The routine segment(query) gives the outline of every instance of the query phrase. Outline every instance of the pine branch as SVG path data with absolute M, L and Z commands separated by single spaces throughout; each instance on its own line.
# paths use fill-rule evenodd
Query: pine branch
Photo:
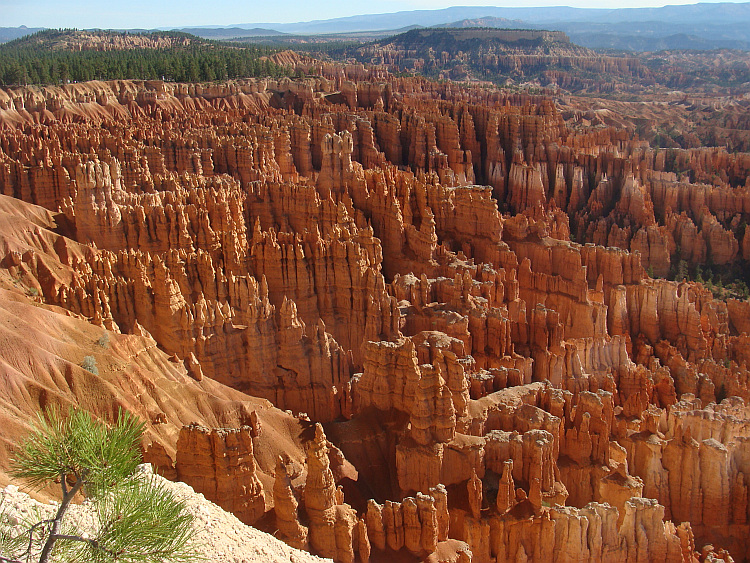
M 185 510 L 185 505 L 152 479 L 133 474 L 140 460 L 140 441 L 145 425 L 134 416 L 121 412 L 115 425 L 108 426 L 94 419 L 90 413 L 72 410 L 65 415 L 53 410 L 41 415 L 27 440 L 20 446 L 14 464 L 14 473 L 38 488 L 57 480 L 61 489 L 62 500 L 54 517 L 34 524 L 17 541 L 19 551 L 25 547 L 25 537 L 28 532 L 28 547 L 20 559 L 28 563 L 32 557 L 36 559 L 38 546 L 44 543 L 37 563 L 49 563 L 53 551 L 69 546 L 76 560 L 90 563 L 116 560 L 126 563 L 143 563 L 157 561 L 192 563 L 200 559 L 191 543 L 193 517 Z M 92 539 L 78 535 L 77 530 L 63 529 L 65 516 L 75 496 L 83 491 L 90 500 L 99 522 L 99 529 Z M 0 556 L 0 563 L 21 563 L 21 561 Z M 34 537 L 39 529 L 45 529 L 41 536 Z
M 64 498 L 68 491 L 67 489 L 67 485 L 66 480 L 67 476 L 62 470 L 60 473 L 61 490 L 62 489 L 63 496 Z
M 67 534 L 56 534 L 52 536 L 56 540 L 65 540 L 81 542 L 85 543 L 98 550 L 100 550 L 115 558 L 122 554 L 120 552 L 112 551 L 100 545 L 100 544 L 97 540 L 89 538 L 85 538 L 80 536 Z
M 23 555 L 28 557 L 31 553 L 32 548 L 33 544 L 33 535 L 36 528 L 42 525 L 51 523 L 55 519 L 46 519 L 32 525 L 28 532 L 29 538 L 28 546 L 26 550 Z
M 55 537 L 58 533 L 61 525 L 62 519 L 69 505 L 75 496 L 84 484 L 82 480 L 78 480 L 73 487 L 63 498 L 53 521 L 49 536 L 40 555 L 39 563 L 48 563 L 54 544 L 56 540 Z

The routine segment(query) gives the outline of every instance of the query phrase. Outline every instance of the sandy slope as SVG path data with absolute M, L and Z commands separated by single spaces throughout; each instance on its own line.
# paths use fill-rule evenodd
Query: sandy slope
M 203 496 L 184 483 L 174 483 L 155 475 L 155 479 L 164 483 L 176 497 L 186 501 L 189 512 L 195 516 L 195 531 L 194 540 L 198 548 L 198 553 L 208 561 L 216 563 L 318 563 L 329 561 L 292 548 L 274 537 L 242 523 L 236 517 L 210 502 Z M 9 485 L 0 492 L 3 512 L 0 519 L 3 523 L 16 524 L 14 530 L 21 532 L 24 528 L 19 524 L 36 511 L 44 518 L 50 518 L 57 507 L 55 503 L 42 504 L 22 492 L 14 485 Z M 93 529 L 92 520 L 85 504 L 72 506 L 70 517 L 70 522 L 83 533 Z M 147 464 L 140 467 L 149 472 L 151 468 Z

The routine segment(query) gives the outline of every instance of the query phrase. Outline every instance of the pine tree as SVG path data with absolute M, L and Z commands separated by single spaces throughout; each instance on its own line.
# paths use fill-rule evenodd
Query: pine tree
M 2 530 L 5 541 L 0 546 L 0 563 L 26 563 L 32 559 L 41 563 L 54 561 L 121 562 L 185 562 L 199 560 L 190 544 L 192 517 L 185 509 L 184 504 L 173 497 L 170 491 L 151 477 L 134 473 L 141 458 L 139 446 L 144 425 L 128 414 L 120 413 L 116 424 L 108 426 L 94 420 L 89 413 L 74 409 L 64 415 L 54 409 L 39 416 L 29 436 L 18 448 L 12 469 L 15 476 L 24 479 L 32 487 L 38 489 L 59 481 L 61 492 L 61 502 L 53 518 L 33 523 L 23 535 L 12 538 Z M 86 535 L 72 527 L 65 518 L 71 503 L 80 493 L 90 500 L 89 506 L 96 523 L 93 533 Z

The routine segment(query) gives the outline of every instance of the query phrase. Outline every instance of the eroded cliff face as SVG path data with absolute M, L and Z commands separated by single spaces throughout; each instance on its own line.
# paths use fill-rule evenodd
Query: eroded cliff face
M 39 206 L 37 223 L 6 216 L 0 264 L 7 279 L 21 280 L 45 304 L 85 318 L 123 339 L 145 334 L 178 365 L 192 386 L 220 385 L 264 399 L 290 412 L 283 435 L 296 431 L 291 458 L 272 446 L 277 419 L 254 437 L 252 410 L 242 406 L 220 420 L 170 419 L 170 434 L 148 450 L 156 464 L 252 522 L 275 503 L 275 529 L 292 544 L 341 561 L 377 559 L 402 550 L 415 560 L 688 561 L 717 557 L 747 558 L 749 464 L 747 449 L 748 354 L 747 301 L 718 301 L 700 284 L 650 278 L 669 269 L 671 260 L 732 265 L 747 256 L 750 203 L 750 157 L 717 149 L 659 152 L 616 128 L 570 130 L 549 99 L 385 75 L 359 67 L 317 66 L 318 79 L 198 85 L 116 82 L 0 92 L 0 192 Z
M 177 450 L 175 464 L 176 477 L 210 499 L 214 499 L 221 507 L 232 513 L 245 523 L 254 524 L 265 512 L 265 502 L 263 486 L 257 474 L 252 438 L 259 434 L 258 428 L 246 426 L 235 429 L 211 429 L 193 424 L 182 428 L 176 446 Z
M 164 352 L 143 326 L 135 324 L 130 334 L 111 330 L 69 310 L 44 302 L 42 285 L 55 279 L 68 284 L 74 275 L 70 264 L 90 261 L 97 252 L 57 233 L 64 223 L 62 216 L 16 199 L 0 196 L 0 237 L 4 261 L 0 271 L 0 317 L 2 325 L 2 388 L 0 395 L 0 483 L 9 482 L 8 467 L 14 444 L 27 434 L 38 413 L 45 408 L 67 409 L 70 405 L 87 410 L 103 421 L 114 422 L 120 409 L 128 410 L 145 423 L 143 455 L 163 475 L 176 479 L 175 459 L 188 457 L 187 469 L 210 485 L 205 492 L 217 501 L 229 501 L 229 506 L 242 516 L 240 508 L 258 506 L 262 516 L 263 491 L 270 491 L 275 458 L 282 453 L 298 464 L 306 457 L 300 436 L 305 422 L 272 406 L 267 400 L 255 398 L 202 376 L 201 367 L 193 355 L 181 360 Z M 247 429 L 241 433 L 240 445 L 215 442 L 217 453 L 235 452 L 222 458 L 213 454 L 209 437 L 177 446 L 183 426 L 192 424 L 221 436 L 238 434 L 225 428 L 252 428 L 252 444 Z M 248 497 L 234 495 L 238 491 L 259 493 Z M 255 429 L 265 426 L 266 431 L 258 435 Z M 23 257 L 35 263 L 30 269 Z M 41 492 L 54 496 L 54 490 Z M 216 472 L 203 471 L 215 466 Z M 230 474 L 237 482 L 228 482 Z

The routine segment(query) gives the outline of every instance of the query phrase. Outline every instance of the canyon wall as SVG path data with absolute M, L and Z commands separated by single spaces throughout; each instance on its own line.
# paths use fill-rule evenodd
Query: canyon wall
M 154 463 L 252 523 L 275 503 L 274 526 L 289 543 L 341 561 L 366 560 L 401 550 L 416 560 L 441 552 L 448 560 L 621 561 L 679 561 L 750 556 L 743 540 L 748 533 L 746 429 L 748 390 L 747 300 L 720 300 L 699 283 L 662 279 L 675 267 L 740 267 L 750 254 L 750 156 L 716 149 L 656 150 L 617 127 L 570 129 L 549 98 L 391 76 L 377 69 L 319 64 L 316 79 L 247 81 L 207 85 L 117 82 L 0 90 L 0 191 L 4 202 L 23 200 L 47 216 L 45 228 L 8 217 L 0 264 L 10 280 L 22 280 L 39 301 L 119 335 L 146 335 L 197 384 L 222 385 L 270 401 L 298 425 L 296 461 L 254 445 L 250 412 L 230 418 L 236 429 L 184 419 L 151 451 Z

